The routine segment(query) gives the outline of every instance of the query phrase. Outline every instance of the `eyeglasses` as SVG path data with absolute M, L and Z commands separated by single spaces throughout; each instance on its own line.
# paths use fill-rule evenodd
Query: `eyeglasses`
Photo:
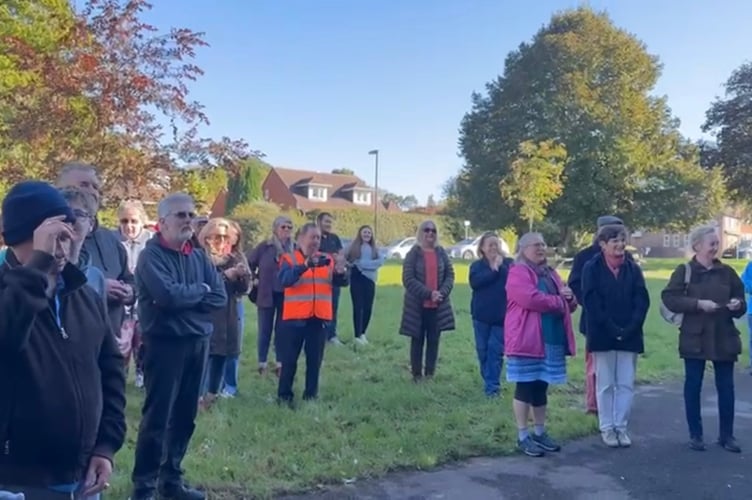
M 424 234 L 425 233 L 431 233 L 436 234 L 437 232 L 436 228 L 427 227 L 423 229 Z
M 131 219 L 123 218 L 124 219 L 120 219 L 120 224 L 124 225 L 127 224 L 131 224 L 135 225 L 140 223 L 140 221 L 135 219 Z
M 182 211 L 178 212 L 174 212 L 170 214 L 176 217 L 176 218 L 183 219 L 191 219 L 191 220 L 196 218 L 196 213 L 194 212 L 185 211 Z
M 281 229 L 290 230 L 294 229 L 293 228 L 293 226 L 288 224 L 285 224 L 280 226 Z
M 216 235 L 211 235 L 207 237 L 207 240 L 212 241 L 216 241 L 220 242 L 227 241 L 229 240 L 229 236 L 225 234 L 214 234 Z
M 83 210 L 78 209 L 74 209 L 73 212 L 74 216 L 78 219 L 90 219 L 91 215 L 87 212 Z

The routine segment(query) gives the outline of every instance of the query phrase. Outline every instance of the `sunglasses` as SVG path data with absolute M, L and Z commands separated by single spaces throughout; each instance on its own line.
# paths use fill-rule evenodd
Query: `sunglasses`
M 135 225 L 140 223 L 140 221 L 135 219 L 131 219 L 123 218 L 125 219 L 120 219 L 120 224 L 123 225 L 127 224 L 131 224 Z
M 427 227 L 423 229 L 424 234 L 425 233 L 431 233 L 436 234 L 437 232 L 436 228 L 433 228 Z
M 177 218 L 182 219 L 191 219 L 191 220 L 196 218 L 196 213 L 194 212 L 182 211 L 178 212 L 175 212 L 171 214 Z
M 290 230 L 294 229 L 293 228 L 293 226 L 288 224 L 284 224 L 280 226 L 281 229 Z

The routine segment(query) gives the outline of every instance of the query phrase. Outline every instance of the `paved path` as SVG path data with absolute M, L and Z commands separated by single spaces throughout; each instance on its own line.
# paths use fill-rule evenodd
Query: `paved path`
M 736 455 L 725 451 L 714 445 L 717 429 L 717 401 L 710 371 L 706 375 L 703 408 L 704 424 L 708 449 L 705 453 L 691 451 L 686 446 L 687 437 L 680 384 L 644 387 L 639 390 L 632 415 L 632 436 L 635 443 L 631 449 L 606 449 L 595 436 L 567 444 L 562 452 L 539 459 L 518 456 L 478 459 L 428 472 L 408 472 L 391 474 L 380 480 L 359 482 L 320 493 L 287 497 L 287 500 L 425 500 L 432 499 L 455 500 L 501 500 L 524 499 L 569 500 L 738 500 L 752 499 L 752 376 L 739 372 L 736 378 L 736 434 L 746 453 Z

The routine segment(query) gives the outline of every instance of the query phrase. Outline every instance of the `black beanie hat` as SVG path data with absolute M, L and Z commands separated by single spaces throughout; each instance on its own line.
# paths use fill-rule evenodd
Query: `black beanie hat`
M 75 223 L 75 216 L 60 192 L 50 184 L 39 181 L 25 181 L 17 184 L 10 189 L 2 203 L 2 217 L 3 235 L 6 245 L 11 246 L 20 244 L 32 239 L 34 231 L 48 218 L 65 215 L 65 222 Z

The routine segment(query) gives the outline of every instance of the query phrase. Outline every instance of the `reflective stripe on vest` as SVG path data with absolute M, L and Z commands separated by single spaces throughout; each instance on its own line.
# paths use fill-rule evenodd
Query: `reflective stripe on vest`
M 329 321 L 333 318 L 332 297 L 332 290 L 333 262 L 329 266 L 312 268 L 305 271 L 294 285 L 284 289 L 284 301 L 282 315 L 282 320 L 301 320 L 313 318 Z M 279 263 L 293 266 L 305 264 L 305 258 L 299 250 L 283 255 Z

